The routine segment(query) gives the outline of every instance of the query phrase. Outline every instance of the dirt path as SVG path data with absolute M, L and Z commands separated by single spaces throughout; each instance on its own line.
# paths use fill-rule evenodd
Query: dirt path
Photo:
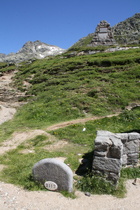
M 76 194 L 77 198 L 75 199 L 66 198 L 62 195 L 60 193 L 52 192 L 41 192 L 43 191 L 30 192 L 26 191 L 11 184 L 7 184 L 0 182 L 0 209 L 5 210 L 76 210 L 74 209 L 81 210 L 135 210 L 139 210 L 140 208 L 140 179 L 139 179 L 136 186 L 132 184 L 132 180 L 128 180 L 127 183 L 127 188 L 128 190 L 127 197 L 122 199 L 119 199 L 109 195 L 92 195 L 89 197 L 85 196 L 83 192 L 76 191 Z
M 66 127 L 70 125 L 81 123 L 84 123 L 88 121 L 93 120 L 101 119 L 105 117 L 109 117 L 108 118 L 115 116 L 117 116 L 122 112 L 117 112 L 119 113 L 114 114 L 101 117 L 95 117 L 97 116 L 86 118 L 78 119 L 69 121 L 56 124 L 53 125 L 48 127 L 46 130 L 49 131 L 53 130 L 57 130 L 57 129 Z
M 20 96 L 24 96 L 25 94 L 18 91 L 12 85 L 12 79 L 14 76 L 16 72 L 17 71 L 13 71 L 10 73 L 5 74 L 1 76 L 0 77 L 0 124 L 1 124 L 11 119 L 13 119 L 12 118 L 16 112 L 16 108 L 23 104 L 25 103 L 23 103 L 18 101 L 18 99 Z

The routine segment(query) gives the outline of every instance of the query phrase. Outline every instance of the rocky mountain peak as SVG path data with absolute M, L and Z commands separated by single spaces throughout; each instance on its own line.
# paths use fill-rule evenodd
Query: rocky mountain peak
M 11 53 L 7 55 L 1 53 L 0 56 L 0 62 L 17 63 L 19 63 L 23 61 L 32 59 L 36 58 L 39 59 L 44 58 L 48 56 L 52 56 L 60 54 L 64 52 L 65 52 L 65 50 L 59 47 L 52 45 L 47 44 L 42 42 L 38 40 L 33 42 L 31 41 L 26 42 L 20 50 L 16 53 Z

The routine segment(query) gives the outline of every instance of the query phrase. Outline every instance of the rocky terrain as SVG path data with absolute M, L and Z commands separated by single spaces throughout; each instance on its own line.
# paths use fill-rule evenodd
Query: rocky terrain
M 119 23 L 113 27 L 112 27 L 114 34 L 114 38 L 115 38 L 117 43 L 122 44 L 139 44 L 140 42 L 140 13 L 136 13 L 135 15 L 127 19 L 126 20 Z
M 52 45 L 46 44 L 38 40 L 34 42 L 30 41 L 24 44 L 22 48 L 16 53 L 11 53 L 7 55 L 0 53 L 0 62 L 17 63 L 19 63 L 27 60 L 31 60 L 37 58 L 37 59 L 41 59 L 47 56 L 51 56 L 60 54 L 64 52 L 65 52 L 65 50 L 59 47 Z

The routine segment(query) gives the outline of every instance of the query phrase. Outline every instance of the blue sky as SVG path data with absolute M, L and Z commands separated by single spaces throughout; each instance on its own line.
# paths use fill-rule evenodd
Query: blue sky
M 28 41 L 34 41 L 39 40 L 46 43 L 58 46 L 65 49 L 69 48 L 71 46 L 81 38 L 89 34 L 94 32 L 97 25 L 101 20 L 105 20 L 109 22 L 113 26 L 118 23 L 132 16 L 136 13 L 140 13 L 140 0 L 76 0 L 49 0 L 1 0 L 0 7 L 0 53 L 4 53 L 7 54 L 12 52 L 16 52 Z

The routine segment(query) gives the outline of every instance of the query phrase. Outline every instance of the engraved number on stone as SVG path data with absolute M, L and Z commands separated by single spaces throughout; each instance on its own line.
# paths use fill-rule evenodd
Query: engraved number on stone
M 51 181 L 48 181 L 44 183 L 45 188 L 49 190 L 54 190 L 52 191 L 57 190 L 58 187 L 57 184 Z

